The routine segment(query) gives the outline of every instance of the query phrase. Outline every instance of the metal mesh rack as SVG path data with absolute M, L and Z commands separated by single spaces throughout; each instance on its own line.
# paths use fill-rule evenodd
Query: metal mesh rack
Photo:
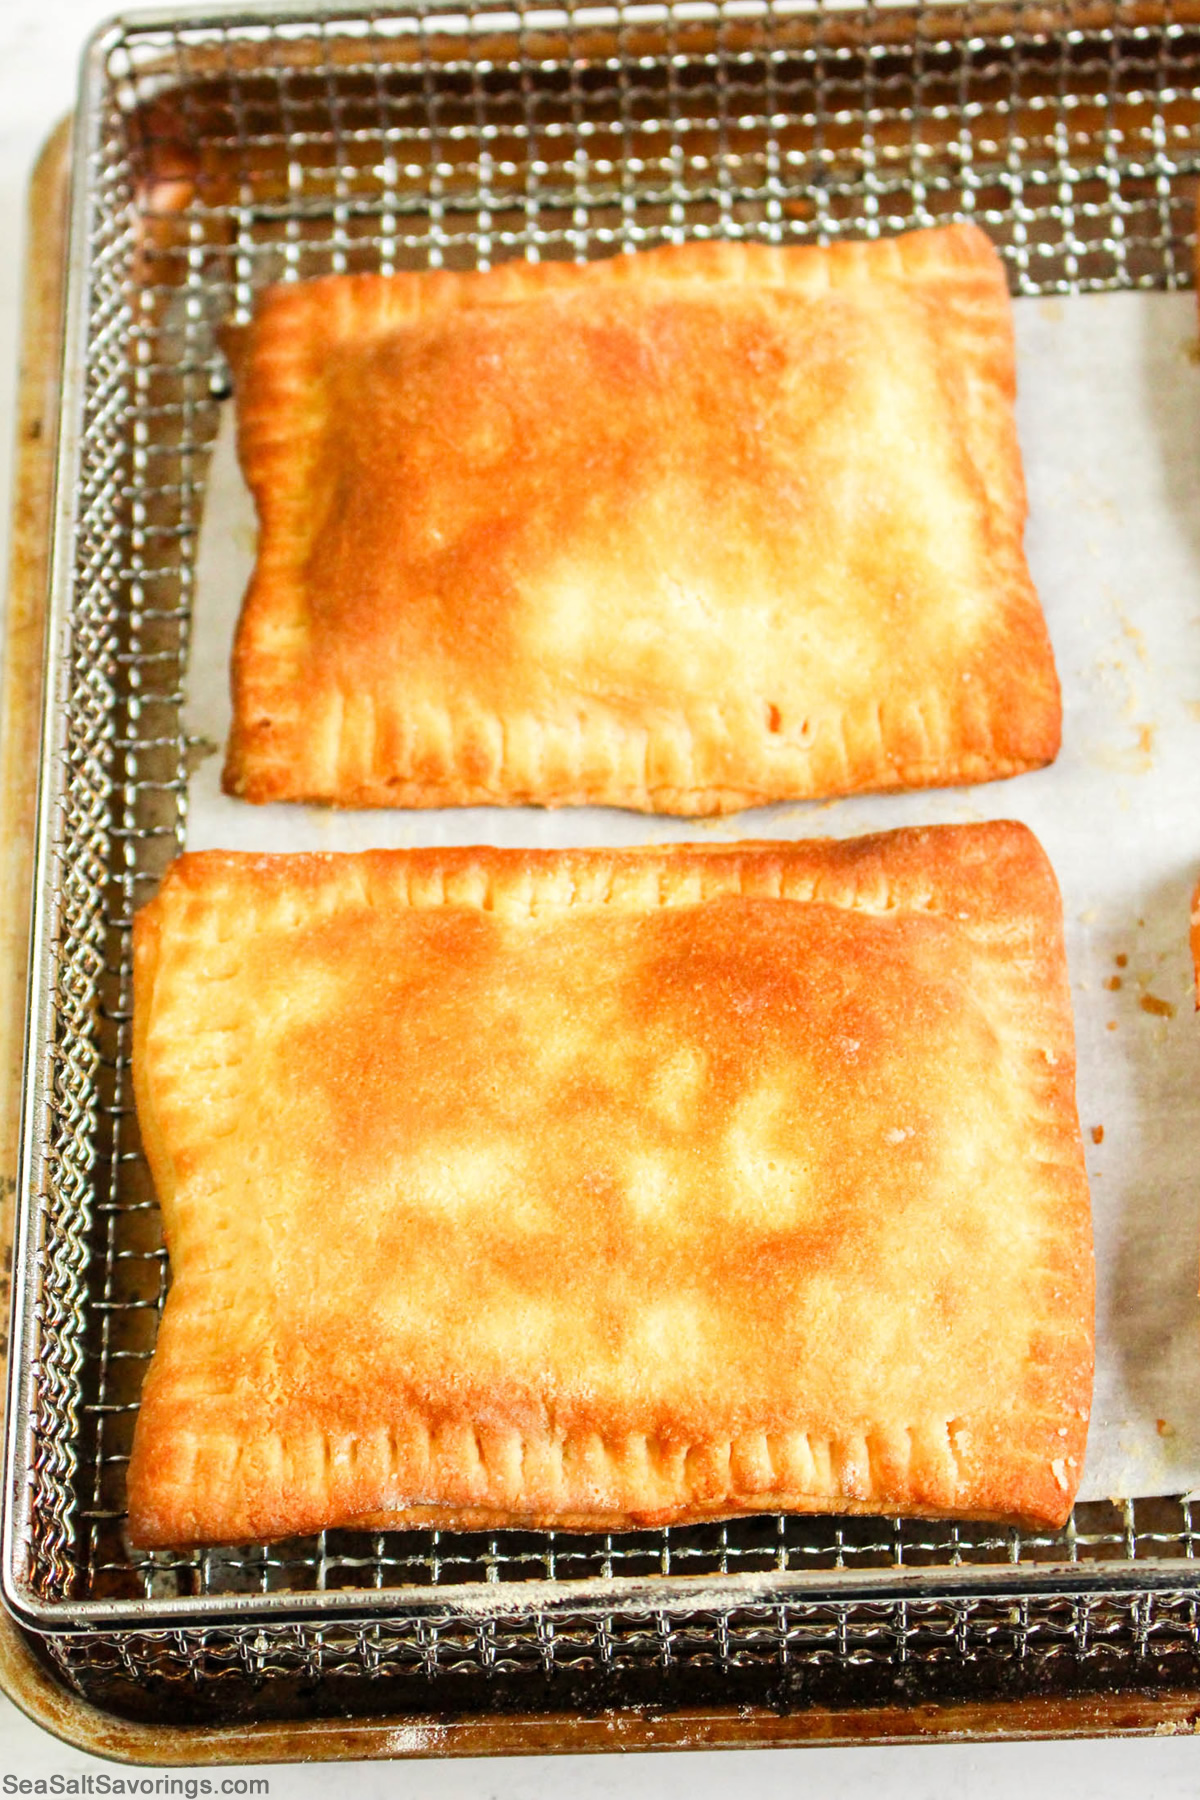
M 260 1708 L 315 1704 L 352 1705 L 429 1703 L 429 1683 L 454 1675 L 458 1706 L 499 1685 L 516 1705 L 560 1678 L 614 1698 L 689 1696 L 719 1676 L 723 1695 L 869 1694 L 881 1680 L 961 1692 L 964 1681 L 1170 1681 L 1199 1661 L 1197 1522 L 1187 1496 L 1081 1506 L 1062 1534 L 879 1520 L 770 1518 L 616 1537 L 339 1532 L 290 1544 L 180 1556 L 134 1554 L 123 1536 L 125 1459 L 168 1271 L 129 1092 L 131 919 L 183 842 L 191 745 L 181 728 L 198 523 L 227 371 L 219 336 L 266 282 L 348 270 L 478 266 L 507 257 L 584 259 L 692 236 L 809 243 L 972 217 L 991 233 L 1019 293 L 1184 285 L 1191 280 L 1195 178 L 1200 169 L 1200 3 L 896 5 L 657 0 L 646 5 L 424 7 L 352 17 L 321 8 L 129 19 L 104 28 L 86 60 L 80 114 L 40 838 L 31 1045 L 19 1222 L 5 1570 L 8 1596 L 76 1686 L 145 1709 L 156 1692 L 188 1690 L 197 1713 L 238 1683 Z

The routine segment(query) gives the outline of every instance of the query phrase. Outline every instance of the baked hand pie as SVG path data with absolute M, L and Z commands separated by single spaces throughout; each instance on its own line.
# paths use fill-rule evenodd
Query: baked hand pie
M 1066 1518 L 1082 1471 L 1093 1359 L 1089 1204 L 1073 1090 L 1073 1044 L 1057 888 L 1043 852 L 1021 825 L 991 824 L 899 832 L 855 841 L 607 851 L 424 850 L 271 857 L 212 852 L 181 857 L 135 925 L 134 1084 L 140 1128 L 161 1202 L 173 1277 L 137 1421 L 128 1485 L 130 1538 L 147 1548 L 270 1539 L 338 1526 L 632 1528 L 779 1510 L 982 1517 L 1052 1526 Z
M 260 516 L 259 554 L 236 636 L 226 788 L 252 801 L 308 800 L 348 807 L 591 803 L 678 814 L 718 813 L 776 800 L 990 780 L 1046 764 L 1060 745 L 1060 699 L 1050 642 L 1024 557 L 1025 492 L 1013 417 L 1014 355 L 1010 307 L 1000 258 L 978 228 L 961 225 L 821 248 L 697 242 L 586 264 L 510 262 L 489 271 L 336 277 L 267 289 L 250 328 L 234 346 L 241 461 Z

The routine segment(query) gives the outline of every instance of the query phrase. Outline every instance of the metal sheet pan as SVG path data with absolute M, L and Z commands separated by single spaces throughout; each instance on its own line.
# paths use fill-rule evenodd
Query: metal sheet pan
M 124 1452 L 166 1272 L 128 1098 L 128 920 L 184 837 L 190 767 L 202 754 L 183 717 L 199 523 L 224 374 L 215 328 L 245 313 L 260 281 L 346 268 L 469 264 L 507 254 L 588 255 L 705 232 L 801 241 L 974 215 L 1004 249 L 1018 293 L 1176 287 L 1189 280 L 1194 174 L 1200 166 L 1200 19 L 1159 8 L 768 8 L 753 3 L 534 13 L 429 11 L 353 20 L 310 9 L 117 22 L 97 40 L 84 67 L 40 818 L 29 1072 L 21 1179 L 5 1565 L 6 1593 L 74 1682 L 130 1708 L 155 1692 L 189 1693 L 195 1715 L 245 1689 L 267 1713 L 313 1702 L 375 1712 L 452 1692 L 457 1708 L 538 1701 L 682 1707 L 703 1697 L 869 1703 L 898 1679 L 943 1698 L 1057 1682 L 1109 1692 L 1119 1679 L 1176 1684 L 1197 1656 L 1191 1501 L 1179 1492 L 1092 1503 L 1057 1537 L 879 1521 L 775 1521 L 610 1539 L 351 1535 L 186 1559 L 131 1557 L 121 1533 Z

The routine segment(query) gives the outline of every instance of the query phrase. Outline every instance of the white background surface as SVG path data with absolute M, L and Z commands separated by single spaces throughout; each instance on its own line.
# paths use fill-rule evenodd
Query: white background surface
M 764 1800 L 799 1794 L 846 1796 L 850 1800 L 882 1794 L 904 1800 L 988 1800 L 1051 1793 L 1063 1800 L 1109 1800 L 1109 1796 L 1144 1795 L 1154 1800 L 1200 1795 L 1200 1745 L 1186 1738 L 1100 1742 L 712 1753 L 356 1766 L 345 1770 L 288 1767 L 268 1770 L 274 1800 L 306 1800 L 337 1784 L 365 1797 L 403 1792 L 425 1800 L 586 1800 L 604 1794 L 704 1800 L 719 1793 L 752 1793 Z M 11 452 L 11 415 L 15 375 L 25 187 L 32 158 L 54 122 L 70 107 L 79 48 L 90 27 L 110 10 L 94 0 L 0 0 L 0 554 L 6 558 Z M 8 1790 L 6 1779 L 120 1771 L 57 1743 L 0 1697 L 0 1795 Z

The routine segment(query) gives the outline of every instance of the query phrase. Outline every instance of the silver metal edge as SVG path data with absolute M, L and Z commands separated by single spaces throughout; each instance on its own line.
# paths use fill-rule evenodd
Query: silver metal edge
M 4 1514 L 0 1553 L 0 1590 L 11 1610 L 26 1613 L 31 1600 L 26 1553 L 29 1535 L 29 1497 L 38 1325 L 34 1295 L 41 1251 L 46 1151 L 38 1126 L 47 1105 L 51 1077 L 49 1023 L 54 945 L 58 928 L 61 854 L 55 820 L 65 793 L 66 697 L 71 637 L 70 612 L 77 536 L 76 493 L 80 474 L 85 400 L 84 378 L 91 271 L 87 229 L 92 198 L 87 175 L 96 140 L 106 51 L 119 30 L 109 21 L 98 26 L 85 45 L 81 61 L 70 175 L 71 189 L 60 418 L 54 473 L 53 534 L 47 613 L 22 1104 L 14 1210 L 13 1264 L 3 1482 Z
M 684 1614 L 775 1605 L 934 1603 L 987 1599 L 1014 1603 L 1053 1597 L 1119 1599 L 1133 1594 L 1172 1593 L 1194 1598 L 1198 1571 L 1194 1559 L 1167 1559 L 1151 1564 L 1000 1564 L 963 1570 L 950 1580 L 945 1566 L 895 1570 L 760 1572 L 672 1577 L 591 1578 L 568 1589 L 553 1581 L 473 1583 L 451 1587 L 264 1594 L 137 1601 L 35 1603 L 21 1608 L 21 1619 L 49 1637 L 77 1630 L 122 1626 L 139 1630 L 236 1625 L 249 1618 L 257 1624 L 320 1624 L 357 1618 L 507 1620 L 519 1617 L 588 1617 L 603 1613 Z
M 680 22 L 706 23 L 723 18 L 735 20 L 762 18 L 769 12 L 795 17 L 816 16 L 823 10 L 824 0 L 744 0 L 586 0 L 581 4 L 544 0 L 532 15 L 535 30 L 555 30 L 569 23 L 587 28 L 658 23 L 669 17 Z M 290 0 L 282 7 L 277 0 L 212 0 L 196 8 L 166 7 L 136 8 L 115 13 L 100 31 L 151 32 L 155 30 L 255 27 L 267 23 L 361 24 L 364 16 L 361 5 L 330 5 L 327 0 Z M 462 21 L 464 36 L 472 30 L 518 29 L 521 15 L 504 0 L 413 0 L 400 4 L 392 3 L 370 9 L 372 22 L 443 16 Z

